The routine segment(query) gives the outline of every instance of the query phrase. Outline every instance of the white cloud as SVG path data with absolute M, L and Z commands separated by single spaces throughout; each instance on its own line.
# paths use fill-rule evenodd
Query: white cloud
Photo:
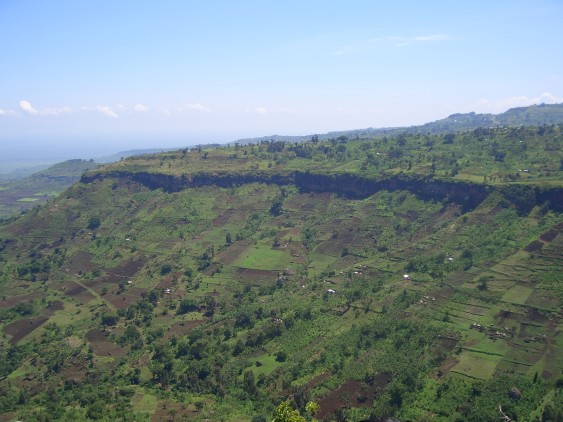
M 263 114 L 267 114 L 268 111 L 267 110 L 265 107 L 259 107 L 255 109 L 256 113 Z
M 21 100 L 19 103 L 20 108 L 24 111 L 29 114 L 36 115 L 54 115 L 54 116 L 63 114 L 68 113 L 72 111 L 70 107 L 56 108 L 51 107 L 40 110 L 34 108 L 31 103 L 25 100 Z
M 448 40 L 451 38 L 444 34 L 430 34 L 432 35 L 414 36 L 410 37 L 396 36 L 387 37 L 382 40 L 392 42 L 394 46 L 399 47 L 407 46 L 411 45 L 431 42 L 435 42 Z
M 207 112 L 207 113 L 211 112 L 211 109 L 208 107 L 199 103 L 190 103 L 192 104 L 188 104 L 185 106 L 189 109 L 202 112 Z
M 408 36 L 387 36 L 355 41 L 341 47 L 333 52 L 334 55 L 344 55 L 348 54 L 359 53 L 376 48 L 378 46 L 390 45 L 396 47 L 401 47 L 413 45 L 421 45 L 425 43 L 444 41 L 450 40 L 453 38 L 445 34 L 428 34 L 430 35 Z
M 89 106 L 81 107 L 82 110 L 91 111 L 96 111 L 108 117 L 113 118 L 117 118 L 120 116 L 109 106 L 95 105 L 97 106 L 91 107 Z
M 149 109 L 150 108 L 142 104 L 136 104 L 135 106 L 134 104 L 133 110 L 136 112 L 147 112 Z
M 22 100 L 19 103 L 20 108 L 24 111 L 30 114 L 39 114 L 38 110 L 35 109 L 28 101 Z
M 112 110 L 111 107 L 107 106 L 96 105 L 95 109 L 104 115 L 108 117 L 114 118 L 118 118 L 120 116 Z
M 496 100 L 480 99 L 477 104 L 473 105 L 473 108 L 481 112 L 490 112 L 494 113 L 503 112 L 511 108 L 527 106 L 535 104 L 548 103 L 546 104 L 563 103 L 563 98 L 554 95 L 550 93 L 543 93 L 536 97 L 520 96 L 515 96 L 503 99 Z
M 11 110 L 0 109 L 0 116 L 14 116 L 18 114 L 15 111 Z

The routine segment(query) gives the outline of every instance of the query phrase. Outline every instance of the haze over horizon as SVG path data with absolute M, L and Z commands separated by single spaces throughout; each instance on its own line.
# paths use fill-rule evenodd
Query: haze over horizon
M 281 4 L 217 1 L 212 2 L 172 1 L 161 4 L 134 1 L 81 3 L 64 0 L 48 3 L 9 0 L 0 2 L 0 36 L 5 39 L 0 84 L 0 137 L 4 162 L 22 154 L 44 157 L 82 153 L 87 158 L 135 148 L 178 147 L 197 143 L 228 142 L 239 138 L 272 135 L 298 135 L 370 127 L 408 126 L 436 120 L 456 112 L 499 113 L 512 107 L 563 101 L 563 58 L 557 53 L 562 35 L 563 4 L 557 0 L 477 2 L 462 5 L 441 1 L 430 4 L 408 1 L 381 4 L 367 1 L 337 2 L 285 2 Z

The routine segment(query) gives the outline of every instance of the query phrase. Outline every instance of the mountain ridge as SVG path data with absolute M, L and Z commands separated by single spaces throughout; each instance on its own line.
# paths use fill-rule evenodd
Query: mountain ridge
M 319 140 L 326 140 L 343 136 L 351 137 L 392 136 L 401 133 L 418 134 L 444 134 L 450 132 L 457 132 L 475 129 L 479 127 L 486 127 L 528 125 L 556 124 L 563 123 L 563 104 L 541 104 L 514 108 L 498 114 L 486 113 L 479 114 L 474 112 L 451 114 L 445 118 L 419 125 L 409 126 L 356 129 L 329 132 L 322 134 L 298 135 L 294 136 L 288 135 L 275 135 L 252 138 L 243 138 L 230 143 L 258 143 L 262 141 L 304 142 L 316 136 Z

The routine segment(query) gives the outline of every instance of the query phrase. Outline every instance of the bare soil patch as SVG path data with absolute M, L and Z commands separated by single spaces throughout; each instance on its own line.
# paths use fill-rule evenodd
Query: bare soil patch
M 538 251 L 542 249 L 544 245 L 544 243 L 538 240 L 535 240 L 529 244 L 523 249 L 528 252 L 534 252 Z
M 459 340 L 449 337 L 441 337 L 438 341 L 438 347 L 447 352 L 449 352 L 453 350 L 458 343 Z
M 22 303 L 29 302 L 36 299 L 40 299 L 48 295 L 44 292 L 33 292 L 33 293 L 8 297 L 0 302 L 0 308 L 10 308 L 17 305 Z
M 326 372 L 316 376 L 307 382 L 305 385 L 309 390 L 313 388 L 317 385 L 322 383 L 325 380 L 329 378 L 332 374 L 330 372 Z
M 0 413 L 0 422 L 9 422 L 15 420 L 17 414 L 15 413 L 17 412 L 8 412 L 4 413 Z
M 58 300 L 57 301 L 53 301 L 48 308 L 48 310 L 50 313 L 56 311 L 65 309 L 64 308 L 64 304 L 62 301 Z
M 234 212 L 233 210 L 222 210 L 222 213 L 213 220 L 213 226 L 215 227 L 219 227 L 223 226 L 227 224 Z
M 238 267 L 236 273 L 239 280 L 243 282 L 260 282 L 269 281 L 273 282 L 278 274 L 278 271 L 272 270 L 268 270 L 250 269 Z
M 365 383 L 354 380 L 348 380 L 337 389 L 331 392 L 319 401 L 320 410 L 316 415 L 320 420 L 335 413 L 338 409 L 346 407 L 371 407 L 375 396 L 378 392 L 385 388 L 389 381 L 387 374 L 377 374 L 371 383 Z
M 235 242 L 222 252 L 218 256 L 218 261 L 224 264 L 231 264 L 235 262 L 242 253 L 246 250 L 249 245 L 254 242 L 248 240 L 244 240 Z
M 459 363 L 459 361 L 451 357 L 447 358 L 437 370 L 434 378 L 437 379 L 442 378 L 448 374 L 453 367 Z
M 142 269 L 147 261 L 147 257 L 142 257 L 135 260 L 126 261 L 114 268 L 106 269 L 106 272 L 113 275 L 124 278 L 129 278 L 133 276 Z
M 85 272 L 90 271 L 96 266 L 92 261 L 93 255 L 87 252 L 79 251 L 67 261 L 66 268 L 70 274 L 76 274 Z
M 528 308 L 528 311 L 527 316 L 529 320 L 535 323 L 544 324 L 548 321 L 548 317 L 546 315 L 534 308 Z
M 176 323 L 170 326 L 170 327 L 164 336 L 164 340 L 168 340 L 173 336 L 179 337 L 183 336 L 187 334 L 194 329 L 205 323 L 208 320 L 202 319 L 194 320 Z
M 88 368 L 83 360 L 75 357 L 72 357 L 66 361 L 64 367 L 60 373 L 61 379 L 67 380 L 71 380 L 76 382 L 80 382 L 84 380 L 88 372 Z
M 548 243 L 554 240 L 557 236 L 559 232 L 558 231 L 554 229 L 551 229 L 545 232 L 540 235 L 540 239 L 545 242 L 549 242 Z
M 31 318 L 25 318 L 14 321 L 8 324 L 4 327 L 3 331 L 11 336 L 10 343 L 15 344 L 20 340 L 39 327 L 47 321 L 48 317 L 42 315 L 37 317 Z
M 179 273 L 175 273 L 167 276 L 160 281 L 155 287 L 155 288 L 160 289 L 165 289 L 173 287 L 176 285 L 178 278 L 182 275 Z
M 415 221 L 419 216 L 420 214 L 415 210 L 410 210 L 405 213 L 400 213 L 394 212 L 394 215 L 397 217 L 405 219 L 411 222 Z
M 102 298 L 118 309 L 124 309 L 128 307 L 139 299 L 139 296 L 136 296 L 125 293 L 117 294 L 109 294 L 104 295 Z
M 151 422 L 163 422 L 188 420 L 192 420 L 199 413 L 194 405 L 188 405 L 167 401 L 159 401 L 157 408 L 150 418 Z
M 84 287 L 76 282 L 70 280 L 65 282 L 61 285 L 60 290 L 67 296 L 74 297 L 84 303 L 86 303 L 94 299 L 96 297 Z
M 502 310 L 494 316 L 495 325 L 503 327 L 507 325 L 507 321 L 511 320 L 517 322 L 526 322 L 526 317 L 521 314 L 505 310 Z
M 86 333 L 86 338 L 91 345 L 93 350 L 96 355 L 101 356 L 109 356 L 120 357 L 124 356 L 127 352 L 127 350 L 114 343 L 109 340 L 109 334 L 103 331 L 97 329 L 93 329 Z

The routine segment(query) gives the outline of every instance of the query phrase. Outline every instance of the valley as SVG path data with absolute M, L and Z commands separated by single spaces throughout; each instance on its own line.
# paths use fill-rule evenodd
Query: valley
M 304 414 L 307 401 L 319 403 L 318 420 L 383 420 L 391 416 L 403 421 L 498 421 L 499 407 L 514 420 L 545 420 L 562 416 L 561 268 L 563 245 L 561 128 L 556 125 L 478 128 L 451 134 L 410 134 L 288 143 L 274 140 L 253 144 L 189 149 L 137 156 L 91 170 L 61 195 L 0 226 L 0 354 L 0 420 L 269 420 L 277 405 L 287 399 Z

